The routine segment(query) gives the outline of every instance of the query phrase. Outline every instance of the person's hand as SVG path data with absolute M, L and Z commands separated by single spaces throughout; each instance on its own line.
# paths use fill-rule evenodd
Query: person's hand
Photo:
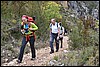
M 33 30 L 33 28 L 29 28 L 29 30 Z
M 60 35 L 60 38 L 64 37 L 62 36 L 64 35 Z
M 57 36 L 57 40 L 59 40 L 59 36 Z
M 51 35 L 51 31 L 49 35 L 50 37 Z
M 24 34 L 25 32 L 24 28 L 22 31 L 21 29 L 21 33 Z

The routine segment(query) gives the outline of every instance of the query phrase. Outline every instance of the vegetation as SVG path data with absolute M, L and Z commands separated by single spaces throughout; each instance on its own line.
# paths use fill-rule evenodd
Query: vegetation
M 69 42 L 69 49 L 71 52 L 63 54 L 62 55 L 61 57 L 57 56 L 54 56 L 54 59 L 57 61 L 59 61 L 60 57 L 62 59 L 61 62 L 68 66 L 74 66 L 72 65 L 79 66 L 83 66 L 87 65 L 94 66 L 98 66 L 99 64 L 99 28 L 99 20 L 95 20 L 92 16 L 91 13 L 92 9 L 96 8 L 97 5 L 96 4 L 94 1 L 89 2 L 89 0 L 86 4 L 89 9 L 89 14 L 84 17 L 85 16 L 76 17 L 74 11 L 73 11 L 69 8 L 66 10 L 65 10 L 63 5 L 61 5 L 61 3 L 57 1 L 1 1 L 1 58 L 7 58 L 7 56 L 9 56 L 9 53 L 14 53 L 9 57 L 14 57 L 13 56 L 17 57 L 18 55 L 18 50 L 21 44 L 21 40 L 22 36 L 20 30 L 20 23 L 22 22 L 21 19 L 22 15 L 35 16 L 36 16 L 36 25 L 40 28 L 35 32 L 36 34 L 36 43 L 35 47 L 38 49 L 42 47 L 49 46 L 47 45 L 48 43 L 46 42 L 49 42 L 49 26 L 50 20 L 51 18 L 55 18 L 58 20 L 56 21 L 61 20 L 64 27 L 67 28 L 68 32 Z M 28 51 L 29 46 L 27 49 L 28 50 L 24 53 L 28 53 L 29 49 Z M 4 63 L 4 61 L 3 61 L 0 63 Z M 80 5 L 81 7 L 81 3 L 80 1 Z M 15 53 L 16 51 L 16 55 Z M 72 16 L 73 15 L 75 16 Z
M 54 60 L 58 61 L 58 56 L 54 56 Z
M 77 17 L 75 17 L 75 15 L 72 10 L 71 12 L 68 11 L 70 11 L 70 8 L 67 12 L 69 12 L 69 13 L 70 14 L 66 13 L 64 14 L 68 15 L 66 17 L 67 19 L 66 20 L 67 28 L 69 32 L 69 50 L 72 52 L 69 52 L 63 55 L 62 58 L 63 60 L 63 58 L 65 59 L 60 62 L 63 62 L 64 61 L 66 67 L 66 65 L 69 66 L 98 66 L 99 64 L 98 57 L 99 59 L 99 51 L 98 53 L 99 49 L 99 30 L 96 29 L 99 29 L 99 21 L 94 19 L 92 15 L 91 17 L 91 14 L 87 15 L 86 14 L 87 18 L 83 16 Z M 90 2 L 92 3 L 87 5 L 90 6 L 91 5 L 95 7 L 89 7 L 91 11 L 92 8 L 96 7 L 96 4 L 92 5 L 94 4 L 91 4 L 95 2 Z M 70 15 L 74 15 L 74 16 L 72 16 Z
M 49 22 L 51 18 L 55 18 L 59 17 L 57 18 L 61 17 L 60 12 L 59 14 L 60 6 L 60 5 L 54 2 L 50 1 L 51 2 L 47 1 L 48 2 L 42 1 L 1 1 L 1 20 L 2 24 L 7 23 L 7 24 L 7 26 L 4 27 L 4 25 L 2 25 L 2 33 L 10 28 L 15 27 L 17 24 L 18 26 L 18 28 L 19 30 L 17 31 L 15 32 L 15 31 L 11 33 L 14 37 L 16 35 L 17 37 L 16 33 L 17 32 L 17 33 L 19 37 L 21 35 L 19 34 L 18 33 L 20 33 L 20 25 L 21 21 L 21 16 L 25 14 L 26 15 L 32 16 L 36 16 L 36 19 L 37 25 L 39 28 L 39 29 L 36 33 L 37 35 L 38 33 L 37 38 L 41 39 L 42 37 L 44 42 L 47 38 L 48 40 L 48 34 L 47 36 L 49 29 L 48 31 L 49 27 L 48 29 L 49 25 Z M 8 25 L 8 24 L 12 24 L 10 25 Z M 3 39 L 2 37 L 1 41 Z M 3 30 L 4 29 L 6 30 Z M 43 35 L 44 34 L 46 35 Z
M 18 48 L 18 50 L 21 44 L 21 42 L 22 36 L 20 30 L 20 25 L 22 21 L 21 20 L 22 15 L 27 15 L 33 17 L 31 16 L 36 16 L 36 25 L 40 28 L 35 32 L 36 34 L 36 43 L 35 47 L 38 49 L 42 47 L 48 46 L 47 45 L 48 40 L 49 42 L 49 22 L 51 18 L 57 18 L 61 17 L 61 14 L 59 12 L 60 8 L 60 4 L 55 3 L 57 2 L 49 1 L 1 1 L 1 43 L 2 47 L 4 47 L 7 49 L 5 49 L 0 50 L 3 52 L 4 50 L 6 54 L 6 50 L 12 51 L 14 48 Z M 25 53 L 29 52 L 29 50 L 26 50 Z M 2 54 L 3 56 L 1 57 L 5 58 L 6 57 Z M 6 47 L 8 44 L 9 46 L 6 48 Z M 28 49 L 29 49 L 29 47 L 25 48 Z M 12 53 L 14 53 L 13 51 Z M 15 56 L 14 54 L 13 56 Z M 10 45 L 11 44 L 13 45 Z

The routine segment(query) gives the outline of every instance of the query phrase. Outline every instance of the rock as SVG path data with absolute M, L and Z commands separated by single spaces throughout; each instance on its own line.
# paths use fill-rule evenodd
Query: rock
M 93 9 L 92 12 L 92 16 L 93 14 L 94 18 L 98 18 L 99 13 L 98 15 L 99 12 L 98 9 Z
M 5 53 L 4 49 L 2 52 L 3 53 Z
M 25 65 L 26 65 L 26 62 L 22 63 Z
M 36 65 L 31 65 L 34 66 Z
M 1 57 L 1 64 L 4 63 L 5 63 L 5 59 Z
M 53 62 L 58 62 L 55 60 L 53 60 Z
M 73 13 L 71 16 L 74 17 L 75 17 Z
M 27 56 L 30 56 L 30 53 L 28 53 Z
M 60 66 L 61 64 L 61 62 L 59 62 L 58 61 L 57 66 Z
M 63 50 L 65 54 L 66 53 L 69 52 L 67 50 Z
M 49 65 L 53 66 L 55 64 L 52 60 L 51 62 L 50 60 Z
M 11 46 L 12 48 L 14 47 L 12 46 Z
M 8 63 L 5 63 L 0 66 L 7 66 Z
M 47 50 L 47 48 L 44 49 Z
M 87 1 L 89 2 L 81 1 L 69 1 L 68 3 L 70 10 L 71 8 L 74 13 L 75 11 L 75 15 L 76 17 L 85 16 L 89 14 L 91 15 L 92 12 L 92 16 L 97 19 L 99 18 L 99 2 L 95 1 L 94 3 L 93 1 L 91 2 Z M 92 7 L 93 10 L 91 10 L 91 6 L 90 8 L 91 4 L 96 7 Z M 90 4 L 89 5 L 89 3 L 90 3 Z M 91 13 L 90 14 L 90 12 L 91 12 Z
M 60 65 L 60 66 L 64 66 L 64 63 Z
M 12 56 L 10 55 L 12 54 L 8 54 L 8 57 Z
M 42 57 L 45 59 L 47 57 Z
M 12 58 L 14 59 L 16 57 L 13 56 Z
M 18 66 L 20 65 L 16 65 L 14 66 Z
M 60 59 L 59 59 L 60 61 L 62 60 Z
M 14 62 L 12 61 L 8 63 L 8 66 L 13 66 L 14 64 Z
M 6 58 L 5 61 L 6 62 L 9 60 Z

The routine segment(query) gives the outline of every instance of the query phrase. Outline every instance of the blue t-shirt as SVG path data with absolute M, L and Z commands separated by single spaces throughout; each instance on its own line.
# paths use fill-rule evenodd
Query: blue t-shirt
M 28 33 L 28 28 L 29 28 L 28 24 L 25 24 L 25 30 L 26 28 L 25 33 Z

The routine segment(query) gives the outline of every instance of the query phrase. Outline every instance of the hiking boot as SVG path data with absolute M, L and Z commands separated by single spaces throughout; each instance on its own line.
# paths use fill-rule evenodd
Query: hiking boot
M 54 53 L 54 51 L 50 51 L 50 54 Z
M 54 53 L 54 49 L 51 49 L 50 54 Z
M 21 63 L 21 61 L 19 60 L 15 60 L 18 62 L 16 63 Z
M 31 60 L 35 60 L 37 58 L 31 58 Z
M 58 49 L 56 49 L 56 52 L 58 52 Z

